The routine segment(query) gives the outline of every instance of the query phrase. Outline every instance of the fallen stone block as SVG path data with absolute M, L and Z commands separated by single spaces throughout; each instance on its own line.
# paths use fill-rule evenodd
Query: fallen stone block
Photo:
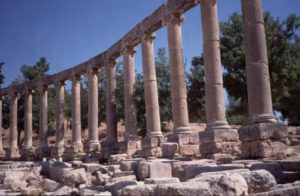
M 42 189 L 47 192 L 53 192 L 60 188 L 62 185 L 52 180 L 48 179 L 44 179 L 42 183 L 41 182 L 42 186 Z
M 165 184 L 176 183 L 180 183 L 180 180 L 177 178 L 173 178 L 173 177 L 171 178 L 160 178 L 150 179 L 148 178 L 144 179 L 144 183 L 147 184 Z
M 283 170 L 288 171 L 300 171 L 300 160 L 279 160 L 281 161 L 276 161 L 282 166 Z
M 226 173 L 219 179 L 216 185 L 217 186 L 211 187 L 211 189 L 214 195 L 218 195 L 237 196 L 244 196 L 248 195 L 248 186 L 245 180 L 241 175 L 234 173 L 230 174 Z
M 126 159 L 127 158 L 127 154 L 118 154 L 114 155 L 110 155 L 109 160 L 108 159 L 109 164 L 119 164 L 121 161 Z
M 144 161 L 142 162 L 140 162 L 140 164 L 138 166 L 137 176 L 139 180 L 142 180 L 146 178 L 159 178 L 168 177 L 172 177 L 172 170 L 171 163 L 156 162 Z
M 199 144 L 187 144 L 185 145 L 179 145 L 179 147 L 180 155 L 187 156 L 192 156 L 200 153 L 200 149 Z
M 32 187 L 27 187 L 23 189 L 22 188 L 21 193 L 24 195 L 37 196 L 42 195 L 40 194 L 44 191 L 40 188 Z
M 156 185 L 150 184 L 146 184 L 148 185 L 130 185 L 125 187 L 121 192 L 121 196 L 153 196 L 154 194 L 155 189 Z
M 131 175 L 135 175 L 133 171 L 124 171 L 120 172 L 117 172 L 113 173 L 113 177 L 112 175 L 113 178 L 127 176 Z
M 178 144 L 176 143 L 164 143 L 161 145 L 162 151 L 163 158 L 164 157 L 166 157 L 170 158 L 174 157 L 175 153 L 179 152 L 178 151 Z
M 72 188 L 67 186 L 64 186 L 60 188 L 54 192 L 51 193 L 51 195 L 72 195 L 70 194 L 74 191 L 73 190 Z
M 158 185 L 155 189 L 155 195 L 160 196 L 174 196 L 172 195 L 181 196 L 192 196 L 196 195 L 201 196 L 211 196 L 213 195 L 208 184 L 204 183 L 200 184 L 184 184 L 177 183 L 173 184 L 168 184 Z
M 95 163 L 84 163 L 80 165 L 80 168 L 84 168 L 86 172 L 92 173 L 96 171 L 101 169 L 102 168 L 104 167 L 99 164 Z
M 283 179 L 285 180 L 282 180 L 286 183 L 290 183 L 300 180 L 300 172 L 298 171 L 284 171 L 283 174 Z
M 271 162 L 269 163 L 253 163 L 250 168 L 251 172 L 253 170 L 258 170 L 263 169 L 270 172 L 275 178 L 278 184 L 279 183 L 283 183 L 284 181 L 284 177 L 283 170 L 280 164 L 275 162 Z
M 137 174 L 137 172 L 138 166 L 141 161 L 145 161 L 145 159 L 138 158 L 140 159 L 130 159 L 122 160 L 120 163 L 120 169 L 123 171 L 134 171 L 135 174 Z
M 113 183 L 106 184 L 105 186 L 105 190 L 109 191 L 113 194 L 111 195 L 121 195 L 122 188 L 123 190 L 126 186 L 133 185 L 137 185 L 137 182 L 132 180 L 128 181 L 121 181 Z
M 62 180 L 63 184 L 67 185 L 71 187 L 77 187 L 81 184 L 89 184 L 91 180 L 89 176 L 87 174 L 83 168 L 79 168 L 81 169 L 73 169 L 65 173 L 64 174 Z

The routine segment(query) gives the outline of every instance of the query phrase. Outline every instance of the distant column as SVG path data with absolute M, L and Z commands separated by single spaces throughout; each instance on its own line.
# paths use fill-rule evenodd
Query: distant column
M 167 22 L 168 38 L 169 52 L 170 58 L 171 80 L 172 109 L 174 127 L 173 128 L 176 133 L 191 133 L 191 129 L 189 126 L 188 108 L 187 103 L 187 98 L 185 76 L 185 72 L 183 64 L 182 47 L 181 23 L 183 20 L 183 16 L 180 14 L 173 14 Z
M 48 86 L 44 85 L 40 85 L 42 86 L 39 86 L 40 98 L 40 108 L 39 131 L 39 142 L 38 146 L 39 150 L 39 154 L 40 158 L 44 156 L 45 156 L 48 146 L 47 138 L 48 126 Z
M 26 89 L 25 100 L 25 131 L 24 144 L 23 148 L 26 149 L 30 149 L 33 147 L 32 144 L 32 97 L 33 91 L 32 89 L 28 89 L 27 91 Z
M 2 102 L 3 98 L 4 97 L 0 96 L 0 156 L 6 155 L 5 154 L 3 147 L 3 143 L 2 138 L 3 140 L 2 135 L 3 131 L 2 122 L 2 117 L 3 119 L 2 114 Z
M 222 128 L 229 128 L 228 124 L 225 117 L 224 93 L 222 73 L 221 64 L 220 45 L 219 26 L 218 20 L 216 0 L 203 0 L 201 3 L 202 25 L 203 31 L 204 53 L 205 75 L 205 92 L 206 102 L 207 124 L 207 129 Z
M 273 112 L 272 105 L 271 90 L 270 83 L 270 79 L 268 65 L 268 61 L 265 31 L 261 0 L 242 0 L 242 9 L 244 22 L 245 40 L 246 65 L 247 81 L 248 101 L 248 105 L 250 120 L 255 123 L 264 122 L 276 122 Z
M 56 147 L 59 148 L 63 148 L 64 146 L 64 124 L 64 93 L 65 89 L 64 88 L 65 82 L 63 81 L 58 81 L 55 83 L 56 91 Z
M 74 75 L 72 79 L 72 146 L 75 152 L 82 152 L 83 148 L 83 146 L 81 136 L 81 112 L 80 93 L 80 81 L 81 77 L 78 75 Z
M 11 158 L 18 157 L 19 155 L 18 145 L 17 143 L 18 139 L 17 120 L 18 101 L 18 93 L 14 92 L 12 92 L 10 96 L 11 100 L 10 105 L 10 129 L 9 148 L 9 152 L 8 157 Z
M 116 99 L 115 95 L 116 87 L 116 64 L 115 59 L 111 61 L 110 60 L 106 66 L 106 93 L 106 114 L 107 134 L 107 140 L 110 141 L 117 142 L 117 129 L 116 110 Z
M 89 90 L 88 95 L 88 136 L 87 151 L 91 152 L 92 151 L 98 151 L 100 147 L 99 141 L 98 138 L 98 76 L 99 72 L 98 69 L 93 69 L 93 68 L 89 70 L 88 71 L 88 86 Z
M 135 73 L 134 56 L 134 52 L 135 52 L 133 47 L 126 47 L 125 51 L 123 52 L 124 60 L 124 94 L 125 116 L 125 137 L 131 139 L 137 138 L 138 137 L 137 132 L 137 116 L 136 112 L 135 95 Z
M 144 93 L 146 108 L 147 130 L 147 137 L 153 137 L 162 136 L 160 121 L 159 105 L 158 100 L 158 93 L 156 75 L 154 58 L 153 39 L 155 38 L 154 34 L 145 34 L 142 40 L 141 47 L 142 45 L 142 52 L 144 79 Z

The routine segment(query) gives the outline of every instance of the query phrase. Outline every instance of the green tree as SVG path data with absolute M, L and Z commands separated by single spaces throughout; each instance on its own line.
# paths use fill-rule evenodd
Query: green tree
M 300 18 L 293 14 L 292 14 L 282 21 L 278 18 L 273 18 L 267 11 L 264 16 L 268 53 L 272 95 L 274 110 L 279 111 L 282 115 L 283 120 L 288 119 L 291 124 L 300 124 L 299 115 L 300 108 L 292 106 L 291 105 L 292 100 L 295 100 L 299 93 L 300 57 L 299 36 L 297 33 L 300 27 Z M 221 46 L 222 62 L 225 69 L 224 76 L 224 85 L 230 97 L 228 115 L 232 116 L 236 115 L 240 116 L 238 118 L 244 119 L 246 118 L 241 116 L 247 113 L 247 99 L 245 63 L 242 15 L 235 13 L 230 16 L 228 21 L 220 23 L 221 37 Z
M 23 75 L 23 76 L 25 79 L 26 80 L 33 80 L 46 76 L 49 69 L 49 63 L 47 63 L 46 57 L 41 57 L 39 61 L 36 64 L 32 66 L 26 65 L 22 65 L 20 70 Z
M 139 129 L 139 130 L 138 134 L 143 137 L 145 136 L 147 132 L 146 117 L 145 96 L 144 98 L 144 88 L 143 75 L 141 74 L 136 74 L 135 93 L 135 100 L 137 108 L 136 107 L 137 117 L 137 125 Z
M 188 74 L 187 75 L 188 82 L 187 83 L 187 98 L 189 113 L 189 117 L 191 122 L 205 122 L 206 120 L 205 105 L 205 89 L 204 70 L 203 57 L 194 57 L 191 63 L 192 65 Z

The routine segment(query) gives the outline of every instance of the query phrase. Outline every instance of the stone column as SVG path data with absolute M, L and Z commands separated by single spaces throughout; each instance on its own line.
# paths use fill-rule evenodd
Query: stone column
M 81 77 L 78 75 L 74 75 L 72 79 L 72 145 L 73 151 L 74 153 L 83 152 L 83 146 L 81 138 L 81 112 L 80 93 L 80 81 Z
M 161 147 L 161 143 L 162 143 L 164 139 L 161 131 L 160 118 L 158 96 L 157 82 L 156 75 L 154 56 L 153 41 L 155 34 L 145 34 L 142 39 L 141 47 L 142 49 L 142 55 L 144 78 L 144 93 L 146 108 L 147 130 L 147 134 L 142 143 L 143 150 L 146 157 L 156 157 L 162 155 Z
M 5 155 L 5 151 L 4 153 L 2 138 L 3 140 L 2 135 L 3 131 L 2 122 L 2 102 L 3 98 L 0 94 L 0 155 L 1 157 Z
M 38 153 L 38 157 L 41 158 L 48 156 L 49 156 L 50 151 L 49 153 L 47 138 L 48 126 L 48 86 L 44 85 L 40 85 L 38 91 L 39 89 L 40 97 L 40 103 L 39 130 L 39 134 Z
M 123 52 L 124 62 L 124 94 L 125 116 L 125 136 L 127 139 L 134 140 L 138 138 L 137 131 L 137 117 L 135 99 L 135 76 L 134 55 L 133 57 L 134 53 L 135 52 L 133 47 L 126 47 L 125 51 Z
M 167 22 L 168 37 L 169 53 L 170 59 L 171 81 L 172 110 L 173 120 L 174 127 L 173 128 L 176 133 L 191 133 L 191 129 L 189 126 L 188 112 L 187 101 L 186 84 L 185 79 L 185 72 L 183 64 L 182 39 L 181 27 L 181 23 L 183 20 L 183 16 L 180 14 L 173 14 Z
M 93 68 L 89 70 L 88 71 L 88 86 L 89 90 L 88 99 L 88 142 L 86 147 L 86 151 L 89 152 L 98 151 L 100 148 L 100 146 L 98 138 L 98 76 L 99 72 L 98 69 Z
M 14 92 L 12 92 L 10 96 L 11 100 L 10 105 L 10 129 L 9 146 L 8 157 L 11 158 L 18 158 L 19 156 L 19 151 L 17 141 L 18 143 L 18 139 L 17 120 L 18 102 L 18 93 Z
M 116 104 L 116 90 L 117 86 L 116 77 L 116 61 L 114 60 L 110 60 L 106 66 L 106 116 L 107 136 L 107 140 L 113 142 L 117 142 L 118 140 L 117 119 L 116 115 L 117 111 Z
M 220 43 L 219 26 L 216 0 L 203 0 L 201 3 L 202 27 L 203 31 L 203 41 L 205 72 L 205 91 L 206 103 L 207 123 L 207 127 L 205 131 L 201 133 L 200 140 L 201 143 L 200 148 L 201 154 L 210 158 L 220 159 L 233 157 L 238 155 L 240 151 L 237 144 L 238 140 L 238 135 L 237 130 L 231 129 L 230 128 L 226 120 L 225 115 L 224 94 L 222 72 L 221 66 Z
M 26 149 L 30 149 L 33 147 L 32 144 L 32 97 L 33 91 L 32 89 L 28 89 L 27 91 L 26 89 L 25 100 L 25 132 L 24 143 L 23 148 Z
M 241 141 L 241 157 L 246 158 L 262 158 L 277 157 L 284 154 L 288 143 L 288 126 L 282 123 L 278 123 L 275 119 L 273 112 L 272 105 L 270 81 L 268 66 L 268 62 L 266 38 L 264 26 L 264 21 L 261 0 L 241 0 L 244 24 L 246 63 L 247 84 L 249 117 L 252 124 L 244 126 L 239 129 L 239 138 Z
M 265 31 L 264 26 L 264 21 L 261 3 L 261 0 L 242 0 L 242 9 L 244 22 L 245 40 L 246 65 L 247 81 L 248 101 L 249 117 L 252 122 L 276 122 L 273 112 L 272 105 L 269 71 L 268 66 L 268 61 L 266 39 Z
M 56 83 L 55 81 L 56 95 L 56 103 L 55 108 L 56 110 L 55 114 L 56 122 L 56 142 L 54 150 L 52 154 L 57 158 L 62 156 L 64 152 L 64 134 L 65 130 L 64 123 L 64 95 L 65 91 L 64 87 L 65 83 L 64 81 L 57 81 Z
M 201 4 L 202 23 L 203 35 L 203 41 L 205 72 L 205 89 L 206 103 L 207 123 L 208 129 L 221 128 L 229 128 L 228 124 L 225 117 L 224 93 L 223 84 L 222 71 L 221 66 L 220 43 L 219 29 L 218 24 L 219 26 L 217 11 L 217 7 L 216 0 L 203 0 Z
M 142 40 L 141 47 L 142 45 L 142 59 L 143 63 L 144 81 L 144 89 L 146 109 L 147 127 L 147 137 L 151 137 L 162 136 L 160 121 L 159 105 L 158 98 L 158 92 L 156 74 L 154 56 L 153 40 L 156 36 L 153 34 L 145 34 Z

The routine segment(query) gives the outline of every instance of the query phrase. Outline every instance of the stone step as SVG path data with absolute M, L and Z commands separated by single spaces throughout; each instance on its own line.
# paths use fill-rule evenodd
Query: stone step
M 287 183 L 291 183 L 297 181 L 299 181 L 300 179 L 300 172 L 296 171 L 284 171 L 283 174 L 284 182 Z

